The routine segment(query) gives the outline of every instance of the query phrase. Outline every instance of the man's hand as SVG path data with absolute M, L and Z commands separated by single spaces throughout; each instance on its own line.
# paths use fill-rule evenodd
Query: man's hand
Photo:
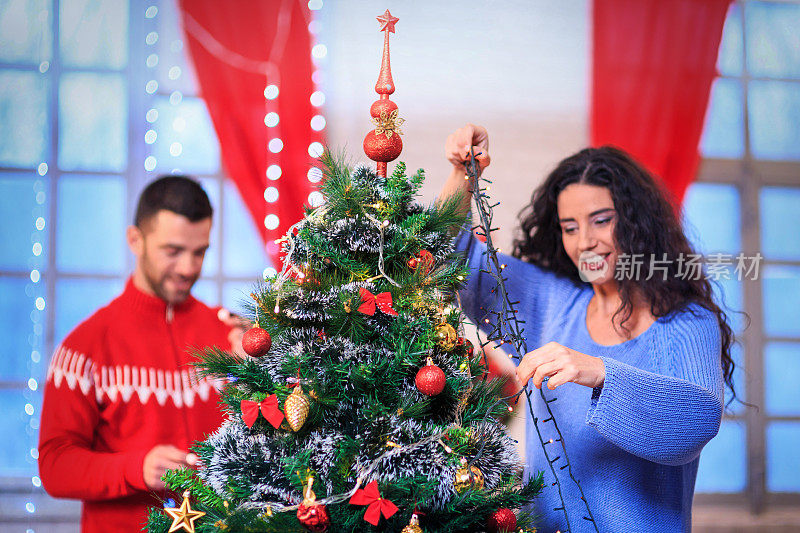
M 198 461 L 197 455 L 185 451 L 171 445 L 156 445 L 146 454 L 143 464 L 143 474 L 145 483 L 148 488 L 152 490 L 163 490 L 165 485 L 161 478 L 167 470 L 196 465 Z
M 488 134 L 485 128 L 471 124 L 467 125 L 457 130 L 447 137 L 445 148 L 445 157 L 457 168 L 463 168 L 464 162 L 468 159 L 470 147 L 474 148 L 474 152 L 481 168 L 487 167 L 490 163 Z
M 242 338 L 247 329 L 251 326 L 246 320 L 222 307 L 218 313 L 218 318 L 229 327 L 232 328 L 228 335 L 228 339 L 233 353 L 243 358 L 246 356 L 242 346 Z
M 545 378 L 549 378 L 546 385 L 551 390 L 567 382 L 571 382 L 593 388 L 603 385 L 605 377 L 605 365 L 602 359 L 573 350 L 555 342 L 551 342 L 526 354 L 516 369 L 520 383 L 525 384 L 531 377 L 535 388 L 541 388 Z

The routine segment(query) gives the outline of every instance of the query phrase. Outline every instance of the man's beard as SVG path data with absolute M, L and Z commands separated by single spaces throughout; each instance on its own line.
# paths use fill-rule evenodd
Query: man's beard
M 175 274 L 165 274 L 159 278 L 152 274 L 146 254 L 142 256 L 143 266 L 143 272 L 146 282 L 154 293 L 161 299 L 169 304 L 179 304 L 185 301 L 189 296 L 192 288 L 198 278 L 191 279 Z M 170 278 L 190 281 L 190 287 L 184 291 L 176 289 L 172 290 L 167 288 L 167 282 Z

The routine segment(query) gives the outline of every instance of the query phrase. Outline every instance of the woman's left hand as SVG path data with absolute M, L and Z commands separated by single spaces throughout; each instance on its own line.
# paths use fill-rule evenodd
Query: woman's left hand
M 516 371 L 520 382 L 525 385 L 532 377 L 535 388 L 541 388 L 544 379 L 549 378 L 547 385 L 551 390 L 567 382 L 571 382 L 593 388 L 601 386 L 604 382 L 605 376 L 605 365 L 602 359 L 573 350 L 555 342 L 551 342 L 526 354 L 518 366 Z

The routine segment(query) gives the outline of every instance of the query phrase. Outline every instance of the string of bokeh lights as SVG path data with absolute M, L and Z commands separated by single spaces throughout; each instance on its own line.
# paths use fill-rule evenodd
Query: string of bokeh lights
M 148 52 L 145 62 L 149 79 L 145 85 L 145 93 L 151 98 L 155 98 L 159 87 L 157 66 L 161 60 L 155 48 L 160 36 L 156 26 L 159 9 L 157 5 L 151 5 L 146 8 L 144 13 L 145 23 L 145 45 Z M 151 105 L 145 115 L 145 120 L 150 126 L 144 134 L 144 141 L 146 145 L 152 147 L 157 142 L 158 136 L 155 125 L 159 118 L 159 111 L 155 105 Z M 151 173 L 155 171 L 159 162 L 154 154 L 148 152 L 143 161 L 145 171 Z M 175 89 L 170 94 L 168 99 L 171 106 L 176 107 L 180 105 L 183 100 L 183 94 L 179 89 Z M 167 71 L 167 77 L 172 81 L 178 80 L 183 73 L 179 65 L 173 63 Z M 180 133 L 186 129 L 186 120 L 181 116 L 176 116 L 170 126 L 175 132 Z M 176 158 L 183 154 L 183 144 L 176 140 L 169 145 L 169 155 Z M 170 51 L 174 54 L 179 54 L 182 50 L 184 45 L 182 39 L 175 39 L 170 44 Z M 181 169 L 173 168 L 171 173 L 178 173 Z
M 47 226 L 46 217 L 47 188 L 44 179 L 50 170 L 47 161 L 41 161 L 36 169 L 37 177 L 33 182 L 32 189 L 34 204 L 32 211 L 31 254 L 27 264 L 30 270 L 25 287 L 25 295 L 33 300 L 33 306 L 29 315 L 32 324 L 28 339 L 30 350 L 30 357 L 27 363 L 28 371 L 28 380 L 22 390 L 24 403 L 22 419 L 26 421 L 25 430 L 28 440 L 28 452 L 25 456 L 24 463 L 30 465 L 32 471 L 30 496 L 25 503 L 25 509 L 32 517 L 36 512 L 34 497 L 43 485 L 38 474 L 38 445 L 36 441 L 40 423 L 36 405 L 40 397 L 38 377 L 41 371 L 42 351 L 43 347 L 46 301 L 42 272 L 44 265 L 45 230 Z M 39 60 L 38 71 L 42 78 L 44 85 L 48 82 L 50 63 L 45 57 L 45 45 L 42 39 L 39 44 Z M 44 35 L 51 30 L 48 25 L 52 23 L 48 9 L 42 9 L 39 13 L 39 21 L 42 25 L 40 35 Z M 34 533 L 33 529 L 29 527 L 25 533 Z
M 190 15 L 185 14 L 186 30 L 210 53 L 221 61 L 238 69 L 265 75 L 264 102 L 264 124 L 267 129 L 266 142 L 267 165 L 266 172 L 267 183 L 263 194 L 267 209 L 263 224 L 268 231 L 276 231 L 282 223 L 277 213 L 270 210 L 279 201 L 283 171 L 281 161 L 284 156 L 284 142 L 282 136 L 280 109 L 281 86 L 280 71 L 274 66 L 279 64 L 288 35 L 293 6 L 293 2 L 284 0 L 278 11 L 276 25 L 278 29 L 270 49 L 270 57 L 265 61 L 244 57 L 218 41 Z M 312 41 L 311 54 L 314 67 L 312 75 L 312 92 L 309 96 L 310 104 L 318 110 L 312 117 L 308 126 L 312 133 L 312 141 L 307 148 L 309 156 L 316 158 L 323 153 L 322 135 L 327 123 L 321 109 L 325 103 L 325 94 L 320 88 L 322 76 L 321 65 L 327 56 L 327 46 L 318 40 L 321 24 L 317 15 L 323 6 L 323 0 L 309 0 L 306 24 Z M 321 181 L 323 172 L 311 165 L 306 175 L 310 183 L 315 184 Z M 307 198 L 308 204 L 314 207 L 322 204 L 323 198 L 319 191 L 312 191 Z M 144 159 L 145 171 L 150 172 L 155 170 L 158 163 L 155 156 L 151 154 Z M 157 131 L 151 127 L 145 134 L 145 144 L 154 145 L 157 139 Z M 154 46 L 159 38 L 157 31 L 153 30 L 146 34 L 145 41 L 147 46 Z M 152 106 L 146 113 L 146 121 L 153 125 L 158 119 L 158 110 Z M 146 93 L 153 95 L 158 89 L 158 81 L 153 77 L 145 86 Z M 183 95 L 177 90 L 171 93 L 169 99 L 171 106 L 179 105 Z M 177 141 L 170 145 L 169 154 L 176 157 L 182 153 L 182 145 Z M 147 68 L 154 69 L 160 59 L 155 52 L 147 57 Z M 173 130 L 180 132 L 185 128 L 185 121 L 179 117 L 173 121 Z M 155 19 L 159 9 L 151 5 L 145 12 L 146 19 Z M 177 65 L 170 68 L 168 75 L 173 80 L 180 76 L 180 69 Z M 269 278 L 277 273 L 274 267 L 267 267 L 262 274 Z M 171 44 L 172 51 L 179 51 L 183 44 L 179 39 Z M 277 246 L 273 241 L 268 241 L 267 246 Z
M 264 90 L 265 112 L 264 123 L 267 128 L 268 156 L 266 175 L 268 184 L 264 191 L 264 199 L 268 206 L 268 211 L 263 223 L 267 230 L 274 231 L 279 227 L 281 221 L 277 214 L 269 212 L 269 206 L 277 202 L 280 195 L 280 179 L 283 173 L 280 162 L 283 143 L 281 137 L 279 108 L 280 88 L 280 73 L 278 69 L 266 69 L 266 86 Z M 310 157 L 317 158 L 322 154 L 324 148 L 320 140 L 327 123 L 321 109 L 325 103 L 326 97 L 321 88 L 322 74 L 321 67 L 327 56 L 327 46 L 320 41 L 321 24 L 319 14 L 323 6 L 323 0 L 308 1 L 309 15 L 306 21 L 311 43 L 311 56 L 314 68 L 311 76 L 312 92 L 308 97 L 312 106 L 317 109 L 308 126 L 312 131 L 312 140 L 307 150 Z M 322 178 L 322 170 L 310 164 L 306 177 L 311 184 L 318 184 Z M 283 44 L 273 43 L 268 64 L 278 65 L 280 58 L 276 55 L 282 53 Z M 309 206 L 316 207 L 322 204 L 324 199 L 319 191 L 314 190 L 307 196 Z M 279 12 L 279 26 L 288 27 L 285 23 L 292 6 L 284 2 Z M 262 276 L 267 279 L 277 275 L 277 270 L 273 267 L 266 267 Z M 277 243 L 269 242 L 267 246 L 277 246 Z M 282 18 L 285 24 L 280 24 Z

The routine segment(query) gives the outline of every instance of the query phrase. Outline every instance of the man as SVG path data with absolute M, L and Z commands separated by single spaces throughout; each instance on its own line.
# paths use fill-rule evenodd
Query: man
M 39 449 L 40 478 L 51 496 L 82 499 L 82 532 L 138 532 L 146 521 L 148 506 L 159 504 L 154 495 L 165 495 L 161 478 L 165 470 L 194 465 L 198 458 L 187 450 L 192 443 L 218 428 L 222 420 L 217 393 L 209 379 L 199 377 L 191 365 L 194 350 L 213 345 L 229 350 L 237 337 L 224 311 L 210 308 L 191 296 L 190 291 L 200 275 L 212 224 L 212 208 L 203 189 L 190 178 L 174 176 L 157 179 L 144 190 L 138 202 L 134 225 L 127 228 L 127 242 L 136 259 L 136 267 L 122 294 L 77 327 L 56 350 L 50 364 L 44 396 Z

